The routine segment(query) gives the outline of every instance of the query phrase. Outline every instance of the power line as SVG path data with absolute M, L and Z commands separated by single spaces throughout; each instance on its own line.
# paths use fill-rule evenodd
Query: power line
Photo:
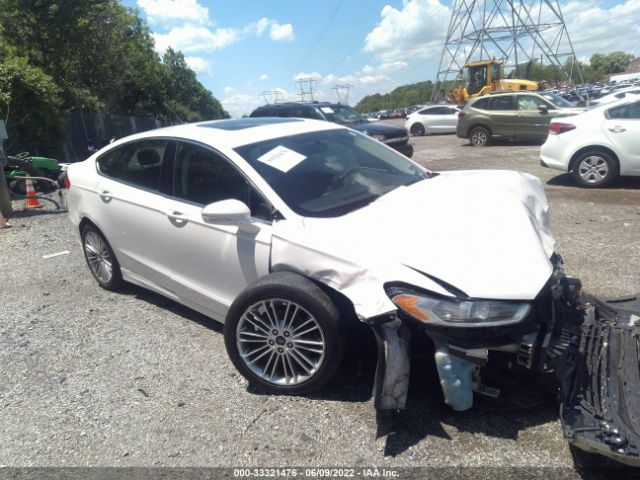
M 337 84 L 332 87 L 337 103 L 343 103 L 349 106 L 349 95 L 350 91 L 354 86 L 351 84 L 345 83 L 347 84 Z

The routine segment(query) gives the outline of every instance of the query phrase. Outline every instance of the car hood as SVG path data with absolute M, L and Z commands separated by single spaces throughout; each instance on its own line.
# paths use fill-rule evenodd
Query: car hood
M 295 269 L 339 290 L 352 300 L 359 315 L 364 318 L 396 310 L 384 291 L 384 284 L 390 282 L 408 283 L 440 294 L 490 299 L 533 300 L 547 282 L 553 270 L 550 260 L 554 250 L 554 241 L 549 228 L 547 202 L 541 182 L 535 177 L 523 173 L 504 171 L 463 171 L 444 173 L 411 186 L 398 188 L 365 207 L 342 217 L 326 219 L 306 218 L 298 225 L 293 222 L 278 222 L 275 227 L 272 248 L 272 267 Z
M 358 124 L 350 126 L 349 127 L 371 136 L 374 135 L 383 135 L 387 138 L 392 138 L 399 137 L 407 135 L 407 131 L 404 127 L 400 127 L 396 126 L 377 123 L 378 124 L 365 123 L 363 124 Z

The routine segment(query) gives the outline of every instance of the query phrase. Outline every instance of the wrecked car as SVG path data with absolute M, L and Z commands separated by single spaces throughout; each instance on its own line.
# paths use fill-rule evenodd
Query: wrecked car
M 497 396 L 501 392 L 482 382 L 483 367 L 491 366 L 511 375 L 529 371 L 558 390 L 565 437 L 576 446 L 637 466 L 640 458 L 640 376 L 638 370 L 639 303 L 632 299 L 609 304 L 582 295 L 579 280 L 566 276 L 549 227 L 548 206 L 541 182 L 531 175 L 508 171 L 432 172 L 360 132 L 326 122 L 289 118 L 248 118 L 170 127 L 123 138 L 68 169 L 68 199 L 70 219 L 78 229 L 89 269 L 101 287 L 114 291 L 125 281 L 150 289 L 224 323 L 224 340 L 231 361 L 248 381 L 274 393 L 303 394 L 319 389 L 336 374 L 344 348 L 344 328 L 351 318 L 371 326 L 379 348 L 373 401 L 378 411 L 403 409 L 406 405 L 412 333 L 425 332 L 435 345 L 435 361 L 445 402 L 459 412 L 473 407 L 474 394 Z

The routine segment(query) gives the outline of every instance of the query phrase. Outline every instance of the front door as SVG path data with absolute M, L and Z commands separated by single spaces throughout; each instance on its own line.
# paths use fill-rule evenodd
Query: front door
M 551 119 L 554 115 L 553 106 L 544 100 L 534 95 L 517 95 L 517 111 L 514 120 L 514 134 L 516 138 L 529 140 L 538 139 L 545 139 L 548 134 L 548 129 Z
M 182 302 L 206 313 L 222 321 L 231 303 L 248 284 L 269 273 L 269 266 L 271 243 L 271 208 L 240 171 L 218 152 L 198 144 L 179 142 L 177 147 L 172 194 L 165 213 L 163 236 L 169 239 L 170 249 L 167 253 L 166 261 L 172 274 L 173 287 Z M 202 217 L 202 208 L 208 204 L 227 199 L 237 199 L 248 205 L 252 214 L 251 223 L 244 225 L 206 223 Z

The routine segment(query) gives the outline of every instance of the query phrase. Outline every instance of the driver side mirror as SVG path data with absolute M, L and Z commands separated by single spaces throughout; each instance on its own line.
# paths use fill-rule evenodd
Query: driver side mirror
M 204 207 L 201 214 L 203 220 L 208 223 L 219 224 L 237 224 L 246 223 L 249 221 L 251 214 L 249 207 L 244 203 L 235 199 L 228 199 L 209 204 Z
M 542 114 L 548 114 L 548 107 L 545 105 L 539 105 L 539 112 Z

